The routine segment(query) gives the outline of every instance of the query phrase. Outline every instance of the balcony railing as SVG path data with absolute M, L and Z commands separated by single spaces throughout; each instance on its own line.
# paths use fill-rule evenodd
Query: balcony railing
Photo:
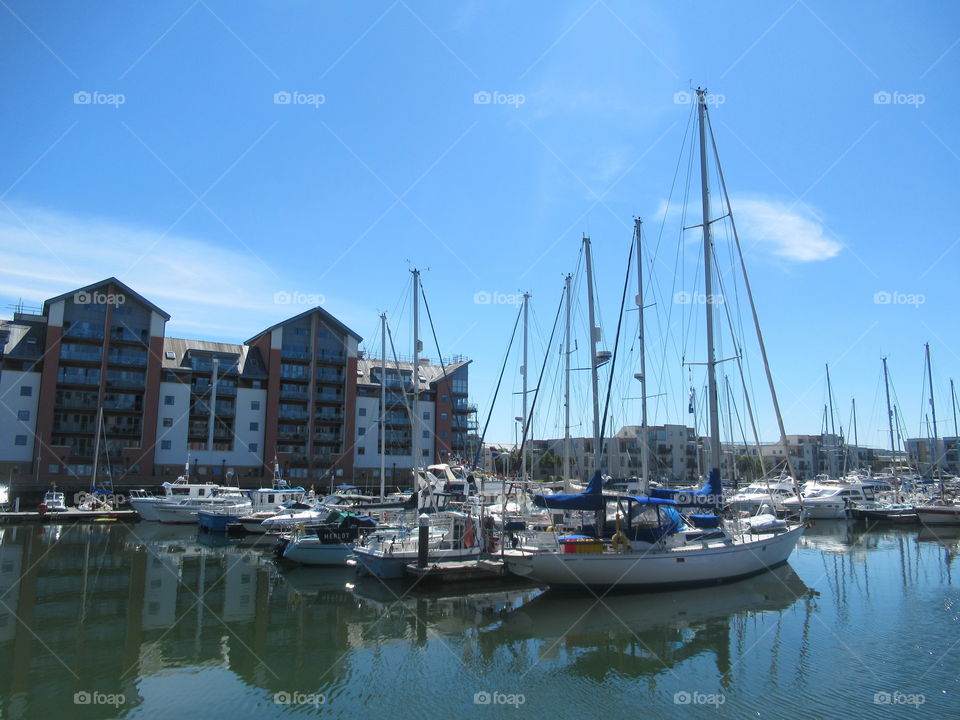
M 300 400 L 305 401 L 309 398 L 309 394 L 304 390 L 280 390 L 280 398 L 287 400 Z
M 64 360 L 69 360 L 85 362 L 100 362 L 101 358 L 101 352 L 99 349 L 95 350 L 70 350 L 61 347 L 60 354 L 60 358 Z
M 333 372 L 321 371 L 317 371 L 317 380 L 321 382 L 338 384 L 342 383 L 344 379 L 342 375 Z
M 118 425 L 113 426 L 107 425 L 105 427 L 105 433 L 109 435 L 118 435 L 139 436 L 141 432 L 141 427 L 138 425 L 134 426 Z
M 57 382 L 62 384 L 81 385 L 99 385 L 99 376 L 76 375 L 72 374 L 58 374 Z
M 139 367 L 145 367 L 147 363 L 147 357 L 145 353 L 141 354 L 127 353 L 118 353 L 111 351 L 108 355 L 108 361 L 110 364 Z
M 107 377 L 107 388 L 119 388 L 142 389 L 145 387 L 145 379 L 143 376 L 123 377 Z
M 68 432 L 93 433 L 95 425 L 92 421 L 88 423 L 64 422 L 55 422 L 53 428 L 54 432 Z
M 99 339 L 102 340 L 104 336 L 104 330 L 102 326 L 98 327 L 87 327 L 78 325 L 74 325 L 64 330 L 64 337 Z
M 76 409 L 97 410 L 97 401 L 96 397 L 88 398 L 61 398 L 56 399 L 55 408 L 72 409 Z M 103 407 L 107 408 L 108 406 L 105 402 Z
M 281 408 L 279 411 L 279 417 L 282 419 L 307 420 L 308 416 L 307 411 L 299 410 L 285 409 Z

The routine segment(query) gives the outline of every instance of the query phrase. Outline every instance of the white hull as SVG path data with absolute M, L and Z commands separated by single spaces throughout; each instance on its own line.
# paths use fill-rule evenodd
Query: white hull
M 960 525 L 960 506 L 929 506 L 927 507 L 919 506 L 914 509 L 921 524 L 926 526 L 935 525 Z
M 741 535 L 734 542 L 722 541 L 702 545 L 665 550 L 636 551 L 619 554 L 610 552 L 599 554 L 566 554 L 553 551 L 529 552 L 521 549 L 505 551 L 504 558 L 508 569 L 513 573 L 553 587 L 652 590 L 721 583 L 756 574 L 786 562 L 803 532 L 803 525 L 775 535 Z
M 146 521 L 159 522 L 159 517 L 156 511 L 156 505 L 166 500 L 162 498 L 131 498 L 129 502 L 139 515 L 142 520 Z
M 197 524 L 197 514 L 199 509 L 196 505 L 189 507 L 155 507 L 154 510 L 160 523 L 167 524 Z

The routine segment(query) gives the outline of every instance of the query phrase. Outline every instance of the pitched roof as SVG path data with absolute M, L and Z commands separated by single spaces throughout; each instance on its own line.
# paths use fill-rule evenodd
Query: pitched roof
M 102 287 L 111 283 L 115 284 L 124 294 L 134 298 L 139 302 L 145 305 L 162 316 L 166 320 L 170 320 L 170 315 L 122 282 L 115 277 L 110 277 L 101 281 L 93 283 L 83 287 L 72 290 L 44 301 L 43 310 L 44 315 L 48 314 L 49 305 L 56 302 L 67 299 L 77 294 L 101 288 Z
M 188 355 L 193 351 L 214 354 L 220 354 L 238 356 L 238 372 L 243 377 L 266 378 L 267 374 L 259 349 L 245 345 L 168 337 L 164 337 L 162 360 L 162 368 L 166 370 L 175 370 L 187 371 L 192 370 Z
M 419 382 L 421 388 L 428 388 L 442 379 L 445 375 L 448 377 L 461 368 L 469 364 L 472 360 L 466 360 L 446 365 L 444 370 L 444 366 L 420 363 L 418 377 L 423 379 Z M 358 359 L 357 370 L 357 384 L 379 386 L 379 382 L 372 379 L 372 372 L 379 371 L 382 361 L 378 358 L 365 358 Z M 390 370 L 410 373 L 414 364 L 410 362 L 388 360 L 384 366 Z
M 323 320 L 329 324 L 337 328 L 343 332 L 352 336 L 359 342 L 364 339 L 354 331 L 348 327 L 327 311 L 320 306 L 316 306 L 305 311 L 295 316 L 288 318 L 269 327 L 258 333 L 246 341 L 247 344 L 251 343 L 264 335 L 273 331 L 273 330 L 308 316 L 314 312 L 318 312 Z

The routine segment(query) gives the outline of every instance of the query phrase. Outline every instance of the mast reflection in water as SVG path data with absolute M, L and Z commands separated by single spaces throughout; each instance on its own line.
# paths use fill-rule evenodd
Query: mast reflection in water
M 739 583 L 705 589 L 645 595 L 565 596 L 522 585 L 428 592 L 356 577 L 346 569 L 279 568 L 272 559 L 269 540 L 212 542 L 186 528 L 151 525 L 0 527 L 0 695 L 3 717 L 279 717 L 320 712 L 327 716 L 487 717 L 514 710 L 517 717 L 566 716 L 583 712 L 639 712 L 654 717 L 684 717 L 693 712 L 714 716 L 891 717 L 909 710 L 920 716 L 948 716 L 956 710 L 959 608 L 954 572 L 960 537 L 945 528 L 934 534 L 907 529 L 873 530 L 841 523 L 821 523 L 807 532 L 789 565 Z

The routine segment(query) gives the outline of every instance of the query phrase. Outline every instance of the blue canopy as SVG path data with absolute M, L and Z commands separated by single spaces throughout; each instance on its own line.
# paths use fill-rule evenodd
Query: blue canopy
M 676 506 L 675 500 L 668 498 L 627 496 L 619 495 L 604 495 L 602 491 L 602 481 L 600 473 L 596 472 L 587 487 L 582 493 L 574 494 L 557 494 L 549 495 L 537 494 L 533 496 L 533 501 L 536 506 L 549 509 L 597 511 L 604 509 L 606 503 L 622 498 L 635 503 L 650 505 Z
M 679 506 L 714 506 L 722 503 L 722 489 L 719 469 L 711 469 L 705 484 L 697 490 L 691 491 L 662 488 L 652 488 L 650 492 L 652 497 L 674 500 Z

